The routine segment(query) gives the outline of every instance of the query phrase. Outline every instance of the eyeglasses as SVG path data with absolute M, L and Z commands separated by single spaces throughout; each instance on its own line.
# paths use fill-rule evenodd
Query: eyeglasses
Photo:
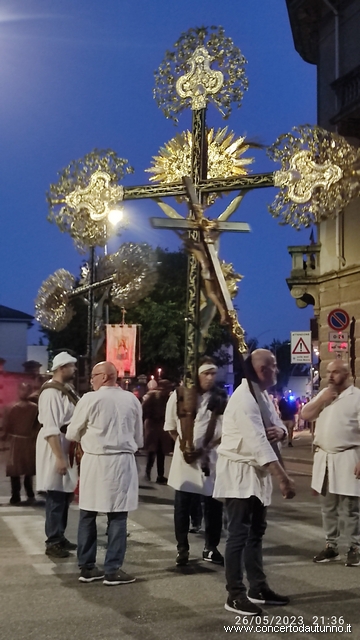
M 93 374 L 90 376 L 90 380 L 91 380 L 95 377 L 99 375 L 106 375 L 102 372 L 98 372 L 98 373 Z

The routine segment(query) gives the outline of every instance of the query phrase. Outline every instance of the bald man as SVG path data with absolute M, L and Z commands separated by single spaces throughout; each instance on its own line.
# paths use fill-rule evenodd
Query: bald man
M 228 520 L 228 533 L 225 552 L 225 567 L 228 596 L 224 609 L 243 615 L 262 615 L 262 609 L 259 604 L 287 605 L 289 601 L 288 596 L 282 596 L 270 589 L 263 569 L 262 552 L 262 539 L 266 529 L 266 510 L 271 501 L 272 484 L 271 473 L 277 477 L 284 498 L 291 498 L 295 495 L 293 483 L 281 465 L 271 443 L 281 442 L 287 435 L 286 429 L 268 395 L 267 390 L 277 383 L 277 366 L 275 356 L 267 349 L 258 349 L 249 356 L 249 367 L 257 381 L 271 421 L 271 426 L 265 430 L 258 404 L 251 393 L 248 382 L 245 378 L 230 399 L 223 417 L 222 441 L 218 449 L 218 456 L 214 494 L 214 498 L 225 498 Z M 245 566 L 249 587 L 248 594 L 243 579 L 243 565 Z
M 301 416 L 304 420 L 316 421 L 314 444 L 316 448 L 314 458 L 312 478 L 312 489 L 320 495 L 323 527 L 326 540 L 326 547 L 312 559 L 317 563 L 323 563 L 340 560 L 338 545 L 340 534 L 340 521 L 343 521 L 343 530 L 348 550 L 347 550 L 345 566 L 360 566 L 359 546 L 360 542 L 359 529 L 360 483 L 360 390 L 350 383 L 348 366 L 340 359 L 329 363 L 327 370 L 327 386 L 302 409 Z
M 142 410 L 139 400 L 131 393 L 117 386 L 117 370 L 111 362 L 99 362 L 93 369 L 91 377 L 93 392 L 86 393 L 79 401 L 67 430 L 66 437 L 70 440 L 80 442 L 84 453 L 81 462 L 79 498 L 80 515 L 78 535 L 78 562 L 80 570 L 79 580 L 86 583 L 102 579 L 105 585 L 111 586 L 133 582 L 135 578 L 126 573 L 122 569 L 126 548 L 126 531 L 128 511 L 136 510 L 138 503 L 138 477 L 134 454 L 143 444 Z M 96 518 L 98 512 L 107 513 L 108 521 L 108 543 L 103 572 L 96 565 L 97 537 Z

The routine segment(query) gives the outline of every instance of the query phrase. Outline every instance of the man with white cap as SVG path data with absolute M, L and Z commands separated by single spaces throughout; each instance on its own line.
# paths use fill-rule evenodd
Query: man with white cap
M 167 484 L 175 489 L 174 519 L 178 553 L 176 559 L 176 566 L 185 566 L 189 561 L 189 547 L 188 536 L 191 506 L 195 496 L 200 494 L 204 499 L 205 545 L 203 553 L 203 560 L 217 564 L 223 565 L 224 560 L 217 548 L 220 541 L 222 526 L 222 503 L 212 498 L 214 484 L 217 455 L 216 450 L 221 438 L 222 414 L 225 408 L 227 398 L 226 393 L 215 387 L 217 367 L 211 358 L 204 358 L 199 367 L 197 388 L 187 389 L 180 387 L 170 397 L 167 403 L 164 430 L 169 431 L 175 442 L 174 451 Z
M 74 411 L 78 398 L 74 389 L 70 384 L 74 377 L 76 369 L 76 359 L 67 352 L 61 352 L 55 356 L 52 367 L 53 377 L 41 387 L 39 398 L 39 421 L 42 426 L 37 437 L 36 450 L 36 469 L 37 491 L 46 492 L 46 513 L 45 517 L 46 549 L 45 553 L 49 556 L 60 558 L 68 557 L 70 551 L 76 549 L 76 545 L 68 541 L 65 537 L 69 507 L 77 482 L 77 466 L 70 459 L 71 445 L 65 438 L 66 430 Z

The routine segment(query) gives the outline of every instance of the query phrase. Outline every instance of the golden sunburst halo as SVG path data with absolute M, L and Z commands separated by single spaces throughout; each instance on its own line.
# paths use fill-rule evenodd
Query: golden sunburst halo
M 242 157 L 251 145 L 245 141 L 245 136 L 236 138 L 233 131 L 228 132 L 228 126 L 215 131 L 214 128 L 209 129 L 207 134 L 208 154 L 208 168 L 207 179 L 245 175 L 249 172 L 247 165 L 254 163 L 254 158 L 246 158 Z M 192 133 L 188 130 L 177 135 L 161 147 L 157 156 L 153 156 L 152 165 L 146 172 L 154 174 L 148 180 L 164 184 L 181 182 L 183 176 L 191 175 L 192 139 Z

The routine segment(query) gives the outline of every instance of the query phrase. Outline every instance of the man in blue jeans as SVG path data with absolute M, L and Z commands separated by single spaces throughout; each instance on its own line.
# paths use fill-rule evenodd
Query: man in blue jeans
M 91 377 L 93 391 L 84 395 L 77 405 L 66 435 L 67 439 L 81 443 L 83 454 L 81 462 L 79 497 L 80 516 L 78 534 L 78 562 L 80 569 L 79 581 L 87 583 L 102 579 L 105 585 L 112 586 L 134 582 L 136 579 L 122 570 L 126 548 L 126 531 L 128 511 L 136 510 L 138 503 L 138 476 L 134 453 L 143 446 L 142 410 L 139 400 L 131 393 L 117 386 L 117 370 L 111 362 L 99 362 L 93 369 Z M 96 566 L 97 539 L 96 517 L 98 512 L 107 513 L 108 521 L 108 544 L 103 571 Z
M 69 557 L 71 551 L 76 549 L 76 545 L 65 538 L 68 515 L 68 511 L 78 479 L 77 467 L 70 458 L 70 444 L 65 438 L 65 432 L 68 424 L 73 414 L 78 397 L 71 383 L 74 377 L 76 369 L 76 359 L 66 352 L 62 352 L 54 357 L 52 368 L 53 378 L 42 386 L 39 397 L 39 421 L 42 425 L 37 437 L 36 448 L 36 475 L 37 491 L 46 491 L 45 533 L 47 537 L 45 554 L 52 557 L 59 558 Z

